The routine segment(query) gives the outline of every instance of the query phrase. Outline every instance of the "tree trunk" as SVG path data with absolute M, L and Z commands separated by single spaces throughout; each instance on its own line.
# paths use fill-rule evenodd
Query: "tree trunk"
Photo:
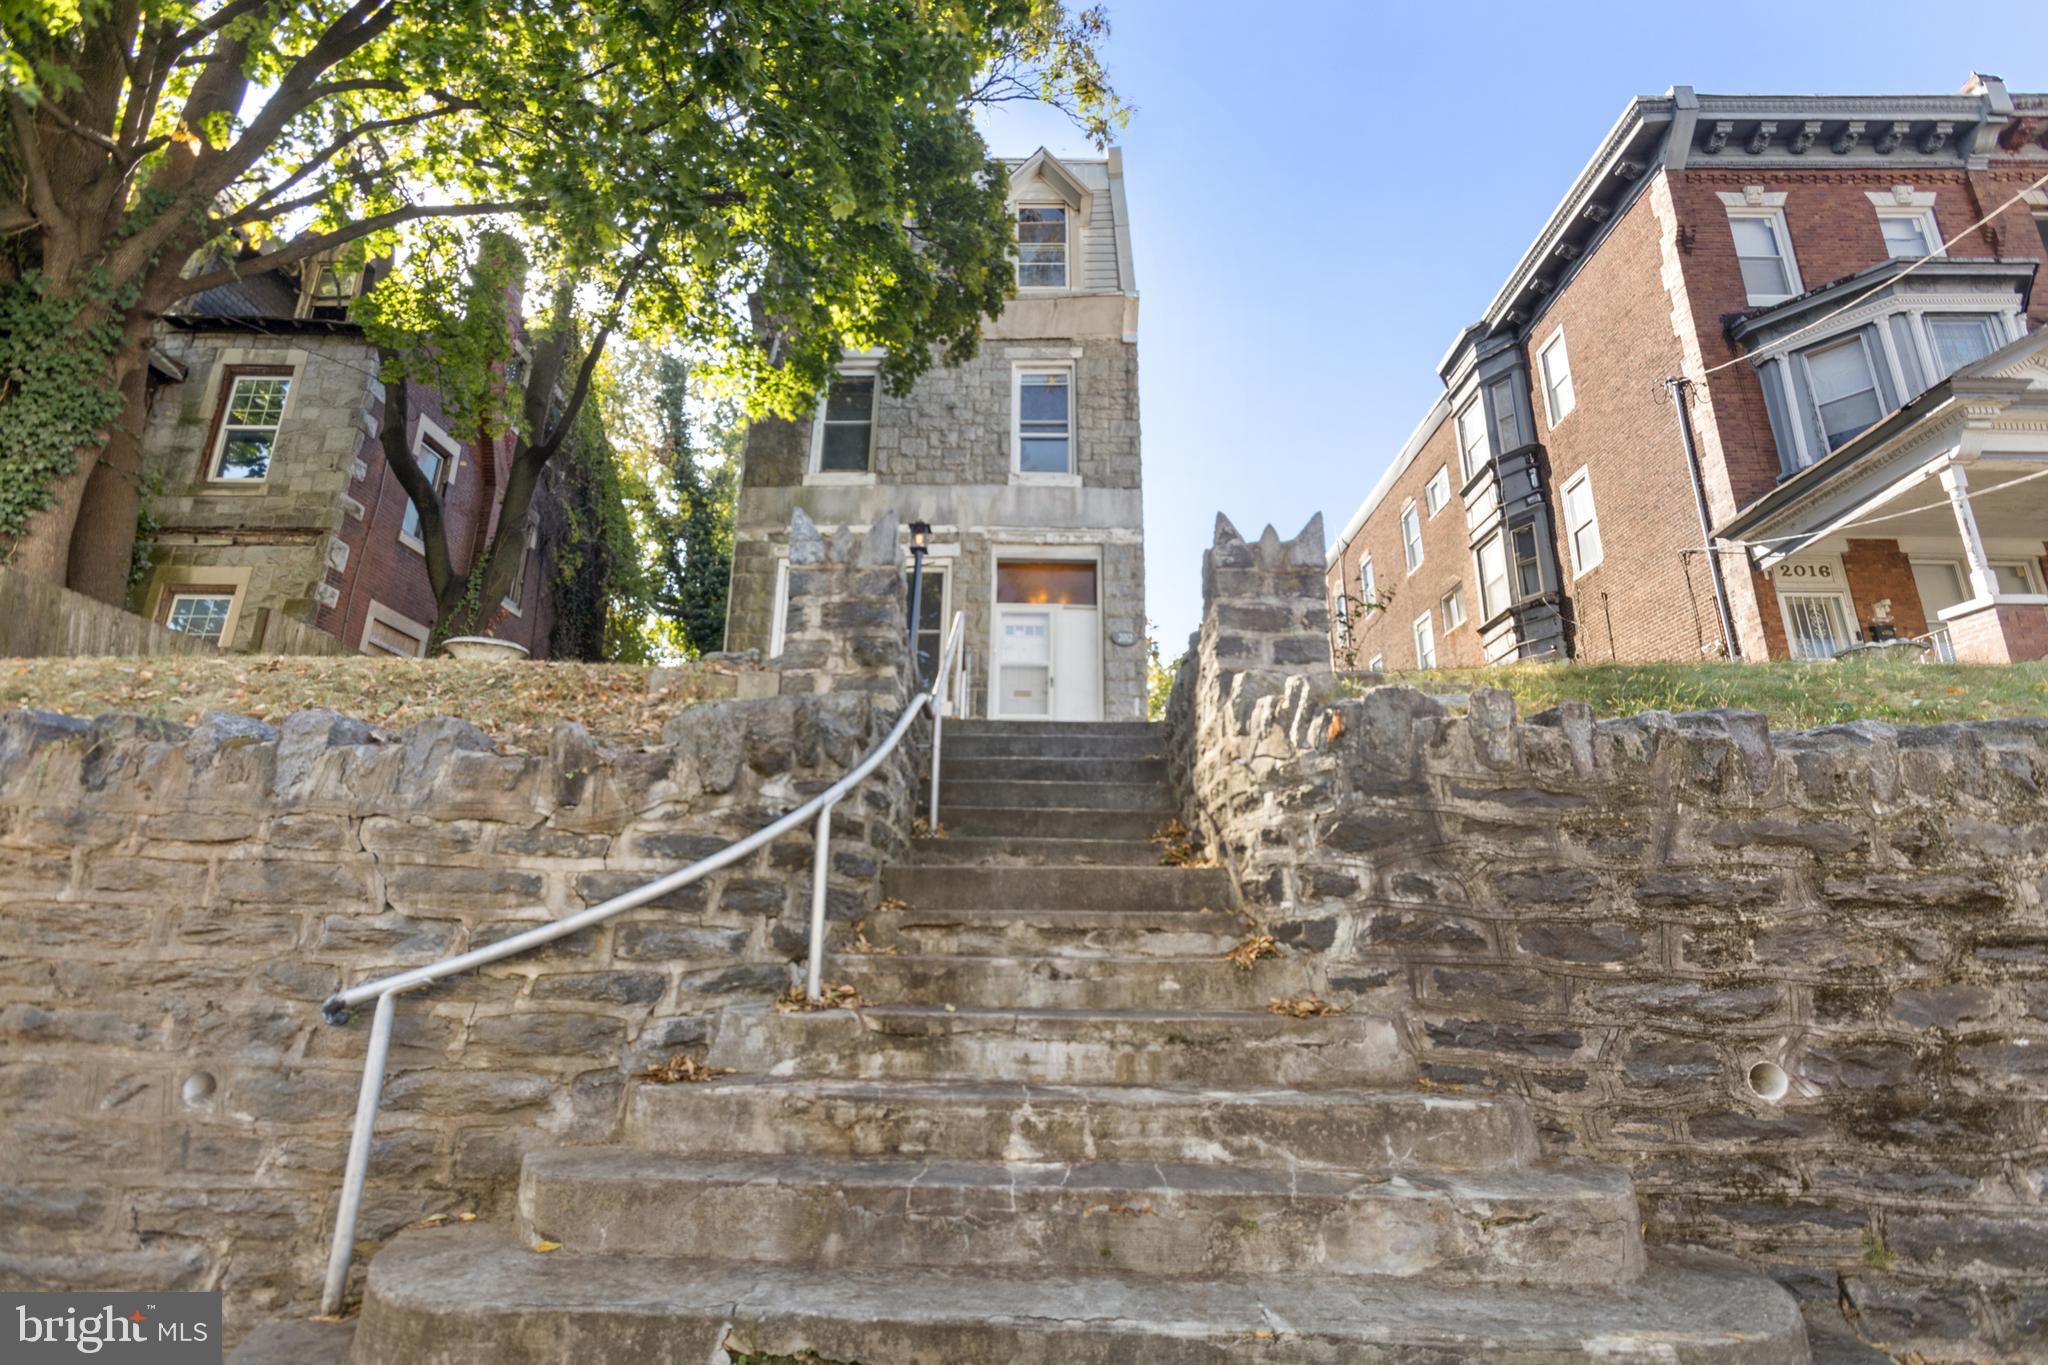
M 83 489 L 81 506 L 71 537 L 68 555 L 68 587 L 114 606 L 125 605 L 142 499 L 142 431 L 146 419 L 147 365 L 136 365 L 123 383 L 124 411 Z
M 67 586 L 72 536 L 84 501 L 85 491 L 102 450 L 96 445 L 80 448 L 78 468 L 52 485 L 50 505 L 29 519 L 22 536 L 13 543 L 6 567 L 58 587 Z

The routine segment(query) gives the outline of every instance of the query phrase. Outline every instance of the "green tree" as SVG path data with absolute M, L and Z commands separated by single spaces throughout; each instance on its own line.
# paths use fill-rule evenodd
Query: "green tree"
M 1162 661 L 1160 646 L 1156 638 L 1148 634 L 1146 641 L 1147 673 L 1147 719 L 1154 721 L 1164 720 L 1171 692 L 1184 655 L 1178 655 L 1170 661 Z
M 524 443 L 558 452 L 612 332 L 674 332 L 735 382 L 752 410 L 794 413 L 810 402 L 845 345 L 884 349 L 886 380 L 899 392 L 933 362 L 964 359 L 1012 289 L 1003 177 L 972 123 L 977 106 L 1018 96 L 1053 100 L 1102 140 L 1122 113 L 1096 55 L 1104 18 L 1051 0 L 712 0 L 456 0 L 428 6 L 381 0 L 293 6 L 276 0 L 0 0 L 0 548 L 18 569 L 116 601 L 121 596 L 136 522 L 138 442 L 153 325 L 184 298 L 249 273 L 391 247 L 393 235 L 424 222 L 487 219 L 518 230 L 542 279 L 573 281 L 554 359 L 539 354 L 514 414 Z M 477 355 L 436 357 L 395 345 L 386 362 L 447 371 Z M 450 321 L 419 316 L 414 337 Z

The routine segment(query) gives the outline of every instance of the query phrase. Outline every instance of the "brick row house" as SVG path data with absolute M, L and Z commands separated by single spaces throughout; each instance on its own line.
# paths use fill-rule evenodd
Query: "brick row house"
M 1438 369 L 1446 388 L 1337 539 L 1327 564 L 1337 658 L 1353 667 L 1467 666 L 1524 659 L 1651 660 L 1825 658 L 1862 643 L 1916 638 L 1931 656 L 1988 661 L 2048 658 L 2048 383 L 2048 292 L 2037 287 L 2048 242 L 2048 94 L 2011 94 L 1997 78 L 1978 76 L 1952 96 L 1714 96 L 1683 87 L 1630 104 L 1480 318 L 1456 339 Z
M 926 668 L 934 665 L 947 621 L 964 612 L 974 714 L 998 718 L 1088 721 L 1143 718 L 1145 700 L 1143 534 L 1137 375 L 1137 312 L 1122 158 L 1115 148 L 1104 158 L 1059 158 L 1043 150 L 1009 162 L 1011 210 L 1018 229 L 1017 293 L 997 319 L 983 323 L 980 355 L 959 365 L 935 367 L 901 398 L 882 391 L 876 355 L 848 354 L 809 421 L 759 421 L 748 431 L 737 507 L 727 646 L 780 655 L 793 612 L 806 609 L 788 596 L 788 527 L 799 508 L 819 527 L 869 527 L 893 510 L 904 528 L 906 573 L 910 523 L 930 525 L 917 648 Z
M 364 280 L 318 264 L 255 275 L 196 296 L 160 327 L 152 363 L 150 405 L 142 448 L 150 523 L 145 526 L 147 565 L 131 595 L 130 608 L 157 621 L 243 651 L 263 647 L 273 615 L 310 626 L 363 653 L 423 656 L 436 615 L 415 510 L 384 458 L 379 433 L 384 397 L 375 348 L 345 315 Z M 496 525 L 512 438 L 449 430 L 438 394 L 415 383 L 410 392 L 412 451 L 441 489 L 452 560 L 460 568 L 482 553 Z M 545 657 L 553 618 L 543 504 L 550 495 L 544 481 L 530 525 L 518 589 L 506 597 L 488 633 Z

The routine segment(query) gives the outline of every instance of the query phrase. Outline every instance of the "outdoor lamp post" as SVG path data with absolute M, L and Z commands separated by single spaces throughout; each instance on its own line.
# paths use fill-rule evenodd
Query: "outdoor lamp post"
M 912 670 L 912 687 L 914 692 L 921 679 L 921 662 L 918 650 L 918 637 L 921 615 L 922 570 L 924 558 L 929 548 L 930 525 L 922 521 L 913 521 L 909 526 L 910 544 L 913 566 L 907 633 Z

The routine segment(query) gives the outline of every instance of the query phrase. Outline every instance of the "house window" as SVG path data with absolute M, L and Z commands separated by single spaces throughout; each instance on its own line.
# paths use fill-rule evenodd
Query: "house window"
M 1466 483 L 1473 479 L 1485 463 L 1488 455 L 1483 405 L 1476 398 L 1459 411 L 1455 422 L 1461 455 L 1461 466 Z
M 1371 555 L 1362 556 L 1359 572 L 1363 611 L 1369 615 L 1379 609 L 1376 587 L 1376 577 Z
M 162 623 L 172 629 L 221 644 L 235 601 L 234 591 L 195 587 L 180 587 L 165 591 L 160 616 Z
M 1047 206 L 1025 206 L 1018 209 L 1017 226 L 1019 251 L 1017 280 L 1021 288 L 1066 288 L 1068 283 L 1068 213 L 1065 207 Z
M 1988 316 L 1928 316 L 1927 326 L 1940 376 L 1946 377 L 1962 367 L 1990 354 L 1997 347 L 1997 331 L 1994 321 Z
M 1412 629 L 1416 654 L 1417 668 L 1430 669 L 1436 667 L 1436 654 L 1431 613 L 1425 611 L 1415 619 Z
M 1405 564 L 1407 572 L 1412 573 L 1422 564 L 1424 556 L 1420 528 L 1420 516 L 1416 505 L 1412 502 L 1404 507 L 1400 519 Z
M 1829 449 L 1835 450 L 1876 423 L 1883 412 L 1883 402 L 1878 391 L 1875 368 L 1864 336 L 1858 334 L 1802 353 Z
M 422 473 L 438 495 L 445 491 L 446 482 L 445 476 L 450 468 L 451 454 L 422 432 L 415 445 L 413 456 Z M 418 507 L 408 494 L 399 534 L 400 541 L 423 553 L 424 548 Z
M 1430 479 L 1425 489 L 1425 503 L 1429 516 L 1434 517 L 1447 504 L 1450 491 L 1447 467 L 1440 467 Z
M 411 620 L 373 600 L 369 605 L 361 646 L 363 653 L 389 655 L 401 657 L 424 657 L 431 629 L 422 623 Z
M 1510 452 L 1525 443 L 1521 432 L 1512 381 L 1503 379 L 1494 382 L 1487 387 L 1487 401 L 1491 411 L 1495 434 L 1495 448 L 1503 453 Z M 1569 385 L 1568 361 L 1565 365 L 1565 384 Z M 1562 335 L 1556 339 L 1562 359 Z
M 1368 663 L 1368 669 L 1375 673 L 1385 673 L 1384 656 L 1380 654 L 1375 654 Z
M 1454 585 L 1440 599 L 1439 608 L 1443 623 L 1443 632 L 1447 635 L 1464 623 L 1466 616 L 1461 585 Z
M 866 473 L 871 471 L 875 427 L 877 375 L 870 373 L 844 373 L 835 377 L 829 389 L 816 426 L 814 473 Z
M 1938 253 L 1941 245 L 1931 211 L 1923 208 L 1878 209 L 1878 219 L 1889 257 L 1896 259 L 1915 259 Z
M 923 572 L 914 634 L 919 679 L 928 682 L 934 679 L 939 662 L 947 622 L 946 601 L 947 571 L 927 560 Z M 907 569 L 905 575 L 905 605 L 907 622 L 911 608 L 912 570 Z
M 2044 248 L 2048 250 L 2048 214 L 2036 214 L 2033 219 Z
M 1485 619 L 1490 620 L 1509 607 L 1511 598 L 1506 551 L 1506 539 L 1504 533 L 1496 532 L 1482 543 L 1477 553 L 1482 611 Z
M 1575 405 L 1575 394 L 1565 337 L 1560 327 L 1544 345 L 1539 354 L 1539 366 L 1543 382 L 1548 421 L 1552 429 L 1571 412 Z
M 1562 487 L 1564 520 L 1575 577 L 1596 567 L 1602 562 L 1603 554 L 1589 472 L 1583 469 Z
M 244 374 L 233 376 L 219 419 L 219 429 L 208 473 L 210 481 L 247 482 L 265 480 L 292 379 L 288 374 Z
M 1730 223 L 1737 257 L 1748 301 L 1752 306 L 1780 302 L 1798 292 L 1797 273 L 1791 257 L 1782 211 L 1774 209 L 1758 213 L 1730 212 Z
M 1016 472 L 1023 474 L 1067 475 L 1073 472 L 1072 449 L 1072 372 L 1069 368 L 1037 370 L 1021 369 L 1016 372 L 1015 426 Z
M 1536 533 L 1532 524 L 1524 523 L 1511 530 L 1509 539 L 1513 554 L 1514 568 L 1519 598 L 1526 599 L 1540 595 L 1543 590 L 1541 567 L 1538 559 Z
M 521 545 L 519 561 L 507 595 L 501 601 L 501 605 L 513 615 L 521 615 L 523 611 L 524 589 L 533 551 L 536 547 L 539 532 L 537 521 L 530 516 Z
M 1341 584 L 1331 600 L 1332 617 L 1335 624 L 1335 633 L 1340 646 L 1349 648 L 1351 639 L 1349 597 L 1343 590 Z
M 1996 585 L 1996 591 L 2001 595 L 2031 595 L 2040 593 L 2035 567 L 2027 561 L 1994 561 L 1989 562 Z
M 1851 642 L 1842 598 L 1832 594 L 1780 594 L 1780 600 L 1790 654 L 1796 659 L 1830 659 Z

